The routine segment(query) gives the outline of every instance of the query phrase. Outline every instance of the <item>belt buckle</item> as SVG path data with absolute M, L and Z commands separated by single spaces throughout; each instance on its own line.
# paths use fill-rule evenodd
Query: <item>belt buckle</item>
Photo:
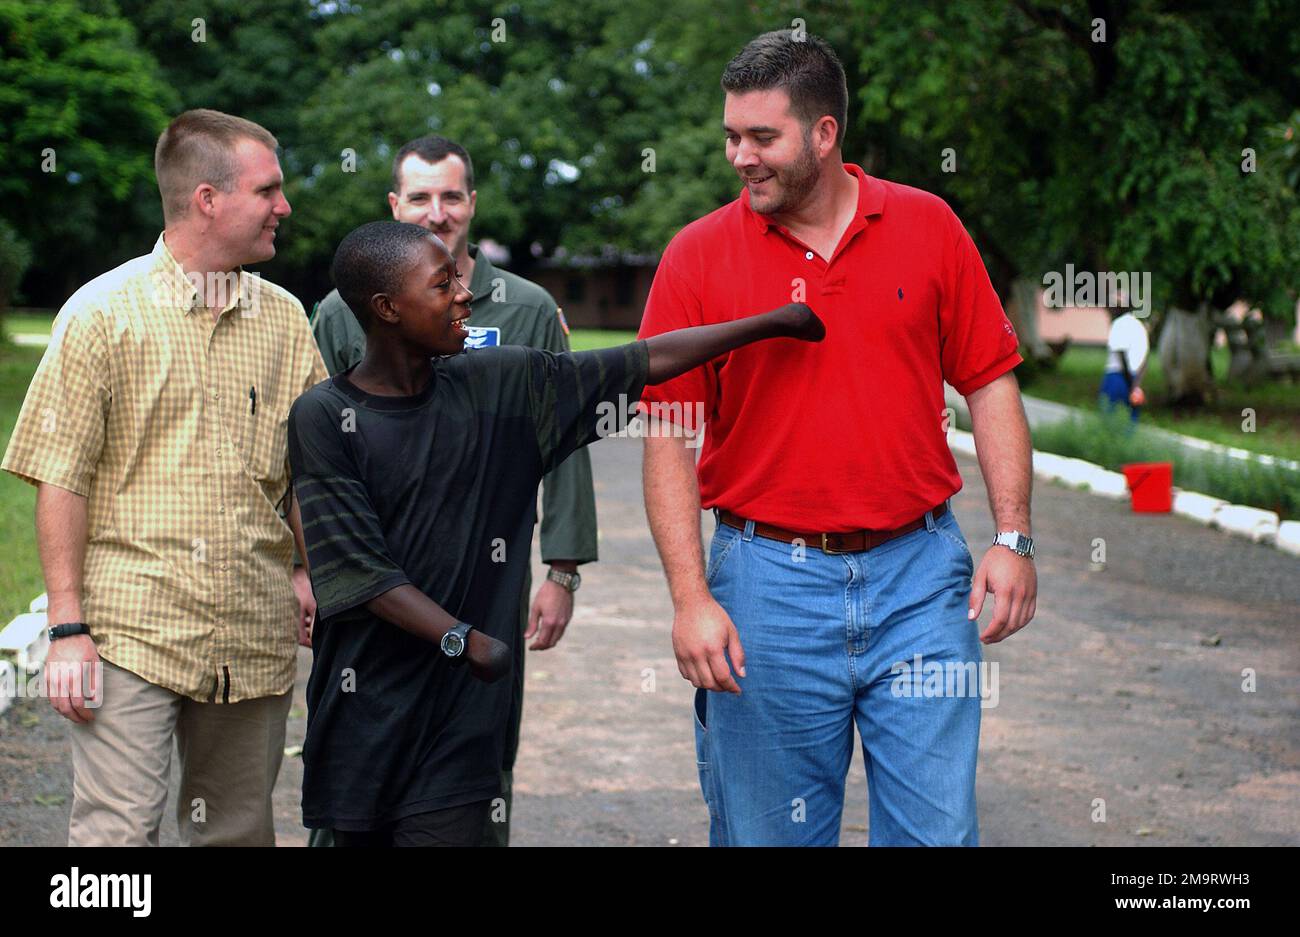
M 824 532 L 821 535 L 821 548 L 824 553 L 830 555 L 841 555 L 850 551 L 843 551 L 831 549 L 828 545 L 827 536 L 828 538 L 828 533 Z

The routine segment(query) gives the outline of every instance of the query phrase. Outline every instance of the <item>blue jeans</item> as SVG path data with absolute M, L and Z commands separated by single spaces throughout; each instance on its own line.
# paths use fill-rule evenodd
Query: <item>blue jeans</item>
M 1137 423 L 1140 409 L 1129 404 L 1130 385 L 1121 372 L 1114 371 L 1105 373 L 1099 390 L 1099 401 L 1104 412 L 1120 405 L 1129 407 L 1131 423 Z
M 701 785 L 710 816 L 710 845 L 837 845 L 855 722 L 862 741 L 869 791 L 870 845 L 978 845 L 975 787 L 983 679 L 961 680 L 982 671 L 978 624 L 966 617 L 974 561 L 951 509 L 937 519 L 927 512 L 926 526 L 863 553 L 826 554 L 814 543 L 804 548 L 754 535 L 752 520 L 743 531 L 719 523 L 712 540 L 706 575 L 712 594 L 733 619 L 744 651 L 747 676 L 739 681 L 742 694 L 697 690 L 695 705 L 697 758 Z

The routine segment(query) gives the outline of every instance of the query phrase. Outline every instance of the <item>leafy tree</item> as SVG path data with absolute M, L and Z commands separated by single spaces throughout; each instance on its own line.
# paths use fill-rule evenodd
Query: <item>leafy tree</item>
M 1300 94 L 1300 25 L 1294 5 L 1267 0 L 1232 5 L 1198 4 L 1173 12 L 1154 0 L 995 4 L 971 0 L 925 3 L 899 8 L 882 0 L 859 0 L 869 40 L 860 46 L 866 82 L 861 97 L 870 129 L 883 143 L 891 177 L 928 187 L 953 199 L 990 257 L 995 282 L 1004 286 L 1019 276 L 1040 282 L 1042 275 L 1072 261 L 1078 269 L 1152 271 L 1155 307 L 1188 310 L 1204 352 L 1213 312 L 1244 298 L 1272 317 L 1290 317 L 1300 279 L 1300 217 L 1286 159 L 1276 158 L 1270 132 L 1290 112 Z M 1209 388 L 1205 353 L 1183 358 L 1184 385 L 1193 397 Z M 957 154 L 957 173 L 942 173 L 937 155 L 948 146 Z M 1258 156 L 1253 172 L 1242 172 L 1247 148 Z
M 7 222 L 0 220 L 0 318 L 13 301 L 18 287 L 32 260 L 30 247 Z
M 301 119 L 302 106 L 329 70 L 316 44 L 318 32 L 329 19 L 319 3 L 308 0 L 206 0 L 198 5 L 191 0 L 117 0 L 124 16 L 134 24 L 142 46 L 155 57 L 166 80 L 178 95 L 178 111 L 206 106 L 261 123 L 279 139 L 288 162 L 303 137 L 311 134 L 312 128 Z
M 758 31 L 791 26 L 792 14 L 771 2 L 717 8 L 700 0 L 668 0 L 650 7 L 610 0 L 577 4 L 546 1 L 503 7 L 487 2 L 439 3 L 395 0 L 378 8 L 339 10 L 319 33 L 320 54 L 334 69 L 304 108 L 303 121 L 314 137 L 303 145 L 304 174 L 291 182 L 290 196 L 296 207 L 285 240 L 288 262 L 304 265 L 329 254 L 343 233 L 362 220 L 383 216 L 393 150 L 405 140 L 434 131 L 463 142 L 475 160 L 479 195 L 476 230 L 510 246 L 517 269 L 561 247 L 572 253 L 600 253 L 612 244 L 624 252 L 657 253 L 683 225 L 735 197 L 740 185 L 724 157 L 720 76 L 727 61 Z M 828 3 L 825 24 L 834 30 L 847 6 Z
M 138 237 L 161 226 L 152 170 L 152 148 L 176 99 L 159 77 L 152 59 L 137 47 L 134 31 L 109 0 L 0 0 L 0 161 L 7 169 L 0 177 L 0 218 L 10 223 L 30 246 L 34 263 L 28 279 L 33 300 L 58 303 L 82 281 L 139 252 Z

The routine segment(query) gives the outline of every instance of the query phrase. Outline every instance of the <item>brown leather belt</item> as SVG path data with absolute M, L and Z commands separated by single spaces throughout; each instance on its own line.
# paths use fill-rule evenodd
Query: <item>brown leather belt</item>
M 793 544 L 797 539 L 807 545 L 819 548 L 827 554 L 836 554 L 868 551 L 888 541 L 924 527 L 926 523 L 924 515 L 914 521 L 891 530 L 863 530 L 840 533 L 820 533 L 791 531 L 769 524 L 755 522 L 754 533 L 759 536 Z M 718 517 L 721 522 L 738 529 L 745 529 L 747 520 L 729 511 L 719 510 Z M 946 501 L 932 510 L 932 517 L 936 519 L 944 515 L 948 509 Z

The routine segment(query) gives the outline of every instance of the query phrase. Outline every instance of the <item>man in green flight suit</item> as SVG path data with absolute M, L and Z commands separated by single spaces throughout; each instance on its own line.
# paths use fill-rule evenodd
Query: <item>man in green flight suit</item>
M 439 136 L 426 136 L 404 144 L 394 157 L 392 190 L 387 197 L 394 220 L 417 224 L 435 233 L 451 249 L 460 278 L 473 294 L 467 349 L 500 345 L 524 345 L 555 352 L 569 352 L 567 323 L 551 295 L 538 285 L 492 264 L 484 252 L 469 243 L 469 226 L 475 212 L 476 196 L 471 158 L 461 145 Z M 530 606 L 531 576 L 526 576 L 520 603 L 520 626 L 525 638 L 534 638 L 530 650 L 552 648 L 561 638 L 573 612 L 573 593 L 580 583 L 577 566 L 597 560 L 595 503 L 589 454 L 581 448 L 544 477 L 541 519 L 541 557 L 551 569 Z M 366 335 L 336 289 L 317 304 L 312 316 L 312 329 L 331 376 L 346 370 L 362 361 Z M 522 706 L 524 667 L 523 642 L 519 642 L 513 674 L 514 692 L 502 774 L 503 805 L 495 805 L 485 828 L 483 845 L 508 846 L 513 766 L 518 745 Z M 331 845 L 330 831 L 312 831 L 312 845 Z

